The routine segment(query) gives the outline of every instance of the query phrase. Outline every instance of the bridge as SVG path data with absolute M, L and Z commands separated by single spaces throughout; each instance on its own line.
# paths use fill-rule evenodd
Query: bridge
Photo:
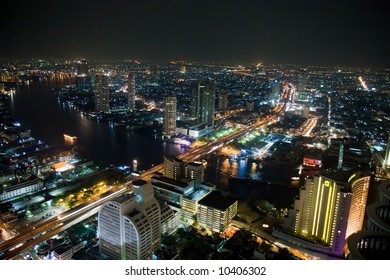
M 0 244 L 1 259 L 12 259 L 21 253 L 63 231 L 97 213 L 101 205 L 127 192 L 132 191 L 132 181 L 133 179 L 130 175 L 125 178 L 127 182 L 120 186 L 115 187 L 90 202 L 79 205 L 47 220 L 33 226 L 28 227 L 18 235 Z M 286 84 L 276 107 L 267 116 L 259 117 L 257 121 L 230 134 L 208 143 L 200 147 L 195 148 L 176 157 L 185 161 L 193 161 L 213 152 L 241 137 L 252 132 L 277 122 L 279 117 L 283 115 L 292 99 L 296 89 L 290 84 Z M 136 178 L 148 181 L 157 172 L 163 171 L 163 164 L 159 164 L 146 171 Z

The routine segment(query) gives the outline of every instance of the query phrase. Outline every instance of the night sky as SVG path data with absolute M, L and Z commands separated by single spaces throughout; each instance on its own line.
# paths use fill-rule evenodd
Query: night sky
M 387 1 L 369 0 L 310 0 L 306 1 L 284 0 L 180 0 L 112 0 L 102 1 L 62 0 L 37 0 L 23 1 L 13 0 L 2 3 L 0 17 L 1 27 L 0 38 L 0 58 L 81 58 L 94 59 L 109 58 L 118 59 L 165 60 L 182 59 L 196 61 L 210 61 L 226 63 L 249 63 L 262 62 L 267 64 L 344 65 L 376 67 L 390 66 L 389 48 L 389 37 L 390 17 L 385 5 Z

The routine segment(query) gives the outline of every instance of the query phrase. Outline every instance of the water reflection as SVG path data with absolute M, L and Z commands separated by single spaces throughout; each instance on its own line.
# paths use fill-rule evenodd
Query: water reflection
M 59 79 L 54 77 L 52 80 L 44 79 L 40 82 L 36 81 L 32 82 L 28 85 L 19 87 L 11 100 L 11 115 L 25 127 L 31 130 L 33 136 L 44 141 L 52 146 L 64 146 L 64 141 L 63 134 L 73 135 L 77 137 L 81 152 L 91 159 L 102 162 L 117 164 L 123 164 L 130 165 L 135 157 L 138 159 L 138 167 L 140 170 L 149 168 L 153 165 L 163 162 L 163 155 L 170 154 L 178 155 L 183 149 L 180 145 L 168 144 L 154 138 L 152 134 L 140 134 L 128 131 L 124 128 L 110 128 L 108 124 L 89 120 L 85 116 L 68 106 L 63 106 L 58 100 L 52 91 L 52 88 L 60 88 L 70 83 L 70 79 Z

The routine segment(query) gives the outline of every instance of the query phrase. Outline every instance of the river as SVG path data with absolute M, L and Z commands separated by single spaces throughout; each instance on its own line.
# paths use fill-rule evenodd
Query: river
M 71 82 L 67 79 L 46 79 L 39 81 L 34 81 L 27 85 L 23 85 L 17 88 L 11 99 L 11 115 L 16 120 L 24 127 L 31 130 L 32 136 L 45 142 L 51 146 L 65 146 L 63 134 L 68 134 L 77 137 L 81 152 L 85 154 L 87 158 L 91 159 L 97 162 L 119 165 L 130 165 L 136 158 L 139 170 L 151 168 L 149 167 L 163 162 L 163 155 L 172 154 L 176 155 L 183 152 L 182 148 L 178 145 L 166 143 L 154 138 L 151 133 L 136 133 L 123 128 L 113 128 L 105 123 L 100 123 L 86 118 L 78 112 L 70 107 L 60 103 L 52 90 L 54 88 L 60 88 Z

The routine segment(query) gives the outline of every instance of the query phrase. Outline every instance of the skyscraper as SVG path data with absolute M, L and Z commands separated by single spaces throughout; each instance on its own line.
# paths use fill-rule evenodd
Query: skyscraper
M 112 259 L 150 259 L 154 251 L 159 248 L 161 237 L 161 214 L 160 207 L 154 196 L 153 188 L 151 184 L 142 180 L 137 180 L 133 182 L 134 190 L 132 194 L 125 194 L 103 205 L 98 215 L 98 230 L 101 253 Z
M 204 166 L 200 163 L 188 162 L 190 163 L 186 163 L 184 169 L 185 173 L 185 177 L 194 180 L 194 186 L 198 186 L 202 183 L 204 182 Z
M 183 176 L 184 162 L 181 160 L 172 155 L 169 155 L 164 157 L 164 176 L 175 180 L 179 180 L 184 177 Z
M 349 212 L 348 223 L 346 234 L 346 239 L 352 234 L 357 232 L 363 229 L 363 225 L 364 221 L 366 207 L 369 188 L 370 180 L 370 176 L 365 176 L 360 178 L 359 174 L 353 174 L 348 180 L 349 185 L 350 183 L 352 194 L 352 198 Z
M 300 190 L 299 199 L 295 199 L 294 208 L 290 210 L 289 217 L 284 225 L 296 235 L 307 239 L 313 243 L 321 244 L 329 248 L 328 252 L 324 248 L 316 247 L 320 251 L 331 255 L 342 256 L 346 238 L 351 234 L 362 229 L 369 185 L 370 176 L 363 176 L 359 173 L 352 174 L 347 180 L 346 173 L 335 171 L 327 174 L 322 174 L 306 179 L 304 188 Z
M 164 109 L 163 130 L 163 136 L 166 137 L 170 137 L 176 134 L 176 115 L 177 101 L 176 96 L 165 96 L 164 99 Z
M 218 109 L 220 112 L 224 112 L 227 111 L 228 107 L 228 92 L 226 91 L 224 91 L 220 93 L 218 100 Z
M 88 67 L 88 63 L 87 60 L 84 59 L 80 61 L 77 61 L 76 65 L 77 75 L 80 76 L 88 76 L 88 71 L 89 71 Z
M 195 120 L 198 125 L 203 123 L 214 128 L 215 97 L 215 81 L 210 79 L 200 81 L 194 81 L 191 86 L 192 90 L 191 99 L 191 111 L 190 116 Z
M 95 98 L 95 111 L 98 112 L 108 112 L 110 111 L 109 100 L 109 93 L 108 76 L 100 73 L 95 76 L 94 88 Z
M 132 111 L 135 109 L 135 78 L 133 73 L 131 71 L 128 75 L 128 83 L 127 81 L 128 86 L 127 90 L 128 104 L 128 108 L 131 112 Z

